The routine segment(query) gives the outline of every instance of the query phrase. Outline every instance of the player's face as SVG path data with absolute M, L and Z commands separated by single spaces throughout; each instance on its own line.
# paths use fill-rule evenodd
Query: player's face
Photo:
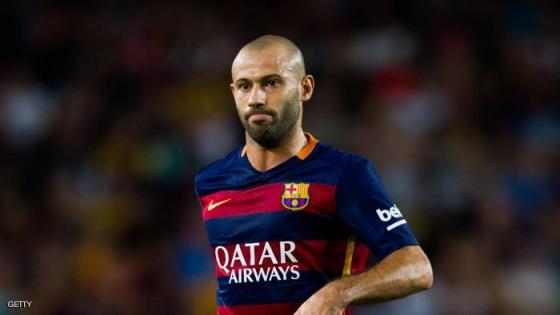
M 278 146 L 281 142 L 293 133 L 300 119 L 301 110 L 300 83 L 301 78 L 294 70 L 288 57 L 283 55 L 273 48 L 260 51 L 242 52 L 236 59 L 232 68 L 233 83 L 231 87 L 240 119 L 246 131 L 252 139 L 264 147 L 270 148 Z

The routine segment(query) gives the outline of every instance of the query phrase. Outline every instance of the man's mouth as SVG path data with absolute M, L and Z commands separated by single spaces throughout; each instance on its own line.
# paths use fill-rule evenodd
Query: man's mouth
M 267 122 L 271 122 L 273 118 L 272 117 L 271 115 L 262 113 L 264 114 L 254 114 L 250 115 L 248 121 L 251 123 L 258 123 Z
M 274 111 L 261 108 L 251 108 L 246 114 L 246 118 L 249 123 L 258 123 L 256 124 L 265 123 L 272 123 L 274 120 L 274 115 L 275 117 Z

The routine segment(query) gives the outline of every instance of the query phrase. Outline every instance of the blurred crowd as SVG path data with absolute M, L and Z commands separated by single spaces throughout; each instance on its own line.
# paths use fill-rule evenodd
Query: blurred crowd
M 435 276 L 432 290 L 387 304 L 355 308 L 355 315 L 416 314 L 560 314 L 560 19 L 560 5 L 555 1 L 368 1 L 318 0 L 295 2 L 198 1 L 25 1 L 0 3 L 0 279 L 0 314 L 178 314 L 203 315 L 215 313 L 213 264 L 193 186 L 193 176 L 200 167 L 242 144 L 244 137 L 229 89 L 231 63 L 238 49 L 249 40 L 266 33 L 284 35 L 300 46 L 306 59 L 307 71 L 315 76 L 318 86 L 312 100 L 304 105 L 304 128 L 322 141 L 370 158 L 432 261 Z M 30 309 L 7 309 L 9 300 L 33 300 Z

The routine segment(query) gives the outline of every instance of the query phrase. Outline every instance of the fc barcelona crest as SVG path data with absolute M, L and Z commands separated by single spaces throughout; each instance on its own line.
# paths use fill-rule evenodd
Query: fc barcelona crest
M 309 183 L 296 183 L 293 182 L 289 183 L 285 183 L 285 188 L 284 192 L 282 196 L 282 203 L 284 207 L 288 209 L 293 211 L 300 210 L 304 208 L 308 205 L 310 197 L 309 194 Z

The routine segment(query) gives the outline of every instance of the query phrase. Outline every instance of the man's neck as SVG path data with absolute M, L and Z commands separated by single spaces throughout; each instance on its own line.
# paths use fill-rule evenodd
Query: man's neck
M 261 172 L 267 171 L 284 162 L 299 152 L 307 143 L 307 139 L 301 127 L 282 143 L 277 147 L 271 149 L 269 148 L 264 148 L 247 135 L 246 136 L 247 149 L 246 154 L 251 165 L 257 170 Z

